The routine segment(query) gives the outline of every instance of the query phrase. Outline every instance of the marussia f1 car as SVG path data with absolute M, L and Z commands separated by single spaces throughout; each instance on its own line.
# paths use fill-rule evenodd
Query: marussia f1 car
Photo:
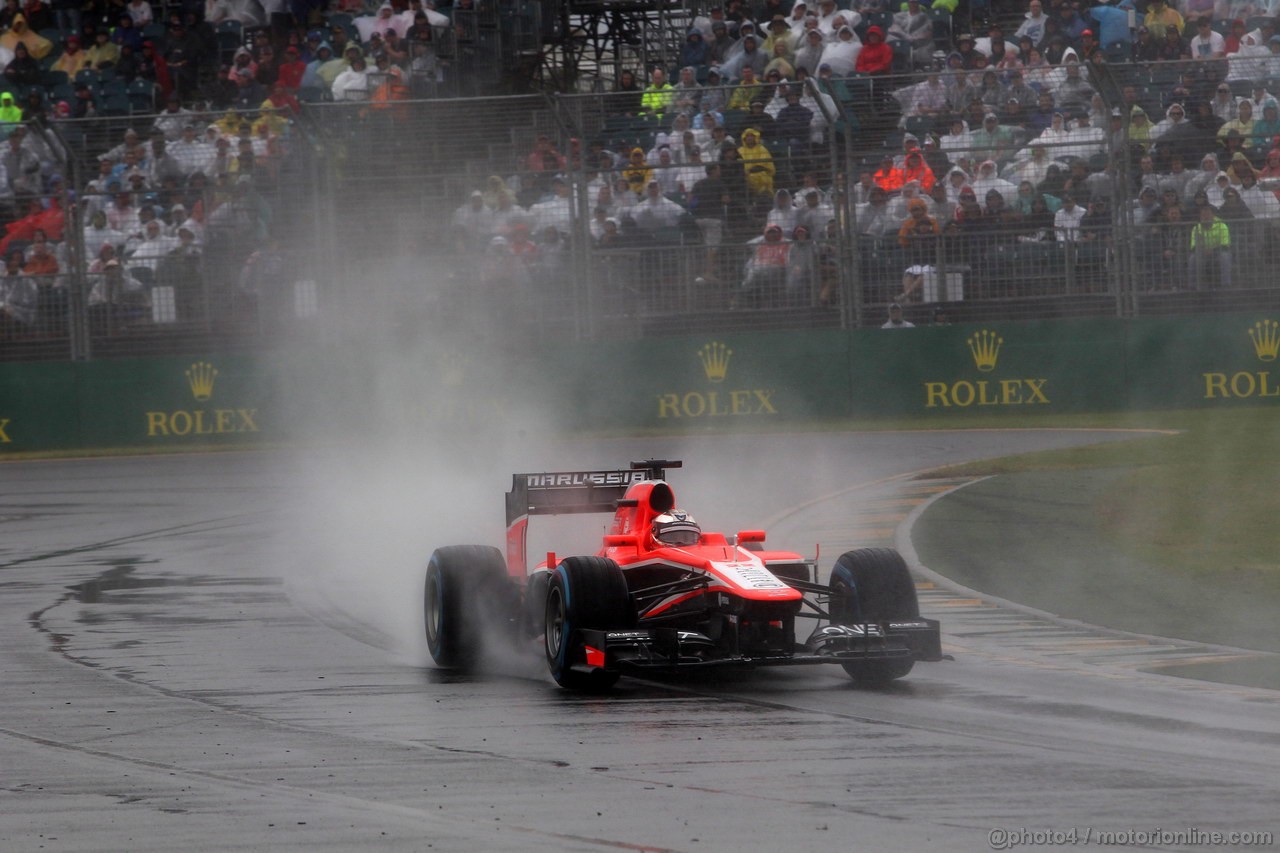
M 506 496 L 507 554 L 489 546 L 457 545 L 435 549 L 426 569 L 424 600 L 425 631 L 430 653 L 440 667 L 466 669 L 477 665 L 482 648 L 495 642 L 543 646 L 552 677 L 564 688 L 587 690 L 611 687 L 623 673 L 647 674 L 715 667 L 751 667 L 796 664 L 840 664 L 858 683 L 883 684 L 906 675 L 916 662 L 942 659 L 938 622 L 920 617 L 914 584 L 901 555 L 890 549 L 858 549 L 841 555 L 826 584 L 818 584 L 816 562 L 790 552 L 766 550 L 763 530 L 741 530 L 734 536 L 701 531 L 691 516 L 679 509 L 664 470 L 682 466 L 680 461 L 646 460 L 623 470 L 514 475 L 512 489 Z M 613 512 L 613 523 L 596 555 L 560 557 L 551 552 L 529 572 L 526 551 L 529 518 L 537 514 Z M 799 640 L 797 620 L 813 619 L 813 630 Z

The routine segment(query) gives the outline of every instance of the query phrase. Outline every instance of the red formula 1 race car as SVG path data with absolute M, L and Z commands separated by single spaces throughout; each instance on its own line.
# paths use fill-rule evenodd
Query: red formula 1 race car
M 939 622 L 921 618 L 914 585 L 902 557 L 888 548 L 848 551 L 837 560 L 827 584 L 818 584 L 816 564 L 790 552 L 766 550 L 764 531 L 744 529 L 733 536 L 702 531 L 689 514 L 677 508 L 674 492 L 664 479 L 666 469 L 681 467 L 678 461 L 646 460 L 623 470 L 516 475 L 507 497 L 507 555 L 490 546 L 463 545 L 434 550 L 427 567 L 424 597 L 425 630 L 430 652 L 439 667 L 466 669 L 476 664 L 482 648 L 495 642 L 542 646 L 553 678 L 566 689 L 601 689 L 613 685 L 622 673 L 656 673 L 712 667 L 751 667 L 796 664 L 840 664 L 858 683 L 881 684 L 906 675 L 917 661 L 941 660 Z M 561 557 L 551 554 L 529 572 L 526 557 L 528 522 L 533 515 L 613 512 L 613 523 L 596 555 Z M 799 620 L 809 620 L 812 630 L 798 632 Z

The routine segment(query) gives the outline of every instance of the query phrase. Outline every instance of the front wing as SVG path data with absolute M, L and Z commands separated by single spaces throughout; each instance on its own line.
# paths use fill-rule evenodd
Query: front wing
M 937 661 L 942 659 L 939 621 L 920 619 L 907 622 L 829 627 L 817 633 L 805 645 L 797 644 L 793 651 L 762 654 L 725 654 L 701 635 L 676 629 L 656 628 L 629 630 L 581 629 L 581 639 L 586 649 L 585 660 L 577 662 L 571 668 L 586 673 L 598 670 L 641 672 L 665 672 L 711 668 L 732 668 L 747 669 L 766 666 L 840 664 L 864 661 L 902 660 Z

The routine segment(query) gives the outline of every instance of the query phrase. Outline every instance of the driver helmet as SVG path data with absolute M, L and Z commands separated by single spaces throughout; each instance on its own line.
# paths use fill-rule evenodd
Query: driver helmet
M 665 545 L 684 546 L 695 545 L 699 541 L 701 530 L 698 524 L 690 514 L 678 510 L 672 510 L 655 517 L 652 527 L 652 532 L 655 539 Z

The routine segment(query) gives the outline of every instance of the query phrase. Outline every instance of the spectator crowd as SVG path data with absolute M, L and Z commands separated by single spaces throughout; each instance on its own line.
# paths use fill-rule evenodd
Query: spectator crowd
M 453 221 L 459 250 L 507 257 L 500 266 L 536 281 L 544 255 L 562 256 L 567 241 L 588 240 L 594 248 L 641 250 L 642 277 L 655 287 L 671 276 L 722 287 L 729 305 L 832 304 L 837 300 L 841 233 L 856 247 L 865 299 L 886 303 L 1109 292 L 1115 285 L 1121 250 L 1131 255 L 1132 286 L 1150 292 L 1266 285 L 1263 274 L 1280 252 L 1280 88 L 1280 36 L 1265 4 L 1230 0 L 1029 1 L 1020 10 L 1002 3 L 957 10 L 950 0 L 888 8 L 873 0 L 747 4 L 733 0 L 693 19 L 676 65 L 620 71 L 594 136 L 557 146 L 544 137 L 511 177 L 489 179 L 506 189 L 478 188 Z M 952 29 L 954 20 L 975 21 L 982 36 Z M 1135 239 L 1120 247 L 1117 228 Z
M 713 0 L 682 23 L 680 48 L 672 63 L 619 69 L 580 138 L 531 138 L 518 163 L 504 163 L 456 209 L 448 234 L 454 249 L 472 259 L 480 282 L 536 296 L 568 285 L 572 252 L 589 247 L 623 300 L 665 305 L 671 294 L 726 306 L 833 306 L 841 300 L 842 258 L 858 258 L 864 299 L 889 304 L 1107 291 L 1115 281 L 1118 252 L 1131 253 L 1134 285 L 1149 290 L 1226 288 L 1256 282 L 1277 254 L 1280 213 L 1280 38 L 1269 7 L 1247 0 L 975 0 L 909 0 L 891 8 L 878 0 Z M 207 310 L 210 291 L 233 305 L 255 306 L 280 258 L 272 198 L 295 143 L 295 121 L 307 103 L 357 101 L 395 121 L 395 102 L 430 96 L 456 69 L 457 44 L 474 37 L 474 0 L 444 4 L 399 0 L 372 7 L 346 0 L 221 0 L 153 7 L 147 0 L 6 0 L 0 12 L 0 171 L 0 338 L 58 325 L 69 301 L 70 270 L 84 268 L 87 299 L 98 326 L 136 318 L 191 320 Z M 100 146 L 83 134 L 84 120 L 98 118 L 130 128 Z M 90 164 L 78 186 L 68 186 L 67 166 L 74 157 Z

